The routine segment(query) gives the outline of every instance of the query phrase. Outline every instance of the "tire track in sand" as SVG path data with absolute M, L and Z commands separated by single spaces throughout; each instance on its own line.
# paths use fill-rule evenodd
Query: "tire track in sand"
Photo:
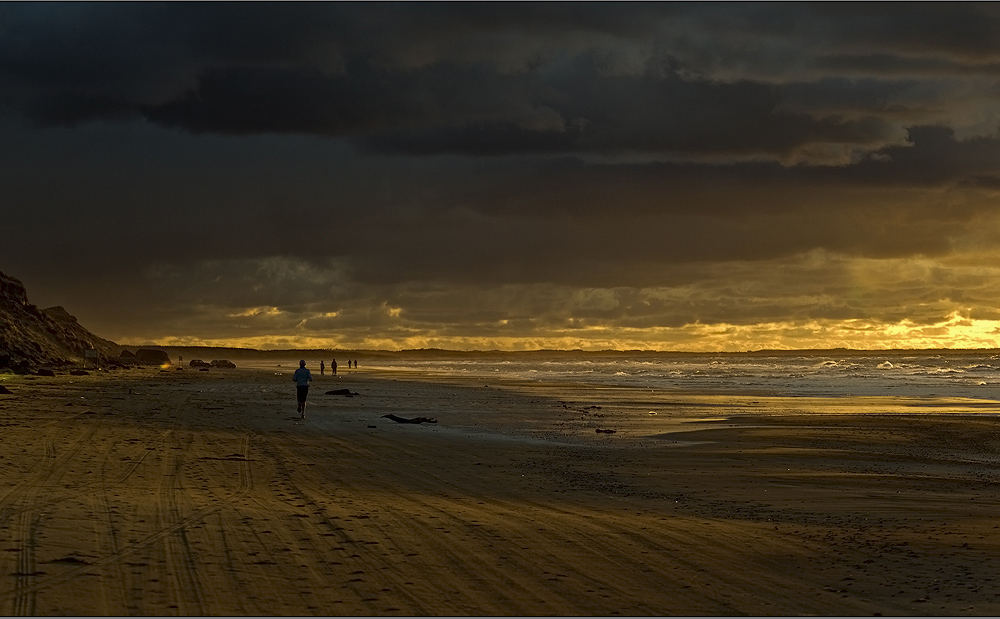
M 36 561 L 37 538 L 42 518 L 42 508 L 59 501 L 52 500 L 39 502 L 38 498 L 44 486 L 58 483 L 84 446 L 89 444 L 97 430 L 97 426 L 88 426 L 82 430 L 66 449 L 56 453 L 55 438 L 49 434 L 44 438 L 45 455 L 27 477 L 9 490 L 0 500 L 0 522 L 9 521 L 12 517 L 17 516 L 16 534 L 18 539 L 16 571 L 12 575 L 14 579 L 14 590 L 5 594 L 0 593 L 0 597 L 13 598 L 13 616 L 35 615 L 37 607 L 36 588 L 38 576 L 45 575 L 37 570 Z M 47 426 L 55 427 L 53 423 Z
M 18 555 L 17 570 L 13 575 L 15 579 L 14 606 L 13 616 L 31 616 L 36 614 L 36 591 L 32 587 L 37 575 L 35 563 L 36 534 L 38 529 L 39 517 L 37 512 L 33 510 L 26 510 L 20 514 L 18 532 L 21 542 Z
M 738 529 L 707 519 L 655 510 L 648 515 L 629 517 L 629 504 L 613 496 L 603 508 L 593 508 L 529 491 L 501 499 L 453 471 L 418 465 L 439 455 L 440 442 L 395 441 L 372 435 L 370 444 L 343 445 L 324 436 L 323 450 L 339 453 L 339 458 L 308 457 L 309 451 L 273 440 L 273 459 L 289 463 L 279 481 L 296 493 L 295 498 L 329 526 L 328 541 L 358 549 L 352 563 L 361 581 L 352 585 L 366 604 L 361 614 L 383 614 L 399 607 L 413 614 L 432 612 L 451 614 L 560 614 L 628 612 L 635 614 L 662 614 L 666 608 L 687 610 L 684 614 L 737 614 L 744 599 L 800 599 L 802 612 L 821 612 L 826 599 L 802 600 L 800 579 L 793 576 L 761 579 L 760 574 L 779 575 L 780 557 L 804 561 L 817 552 L 765 536 L 752 523 Z M 355 467 L 351 486 L 329 484 L 343 466 Z M 694 556 L 682 549 L 693 547 L 705 548 L 705 556 Z M 769 551 L 747 553 L 749 539 L 755 547 Z M 645 526 L 637 527 L 632 519 L 642 517 Z M 441 600 L 447 600 L 447 611 L 442 611 Z M 357 546 L 375 541 L 379 546 Z M 651 590 L 658 594 L 645 600 Z
M 303 513 L 303 507 L 314 513 L 320 508 L 308 501 L 291 480 L 292 473 L 269 439 L 261 435 L 258 450 L 264 457 L 274 477 L 265 489 L 266 494 L 255 497 L 254 513 L 269 523 L 266 530 L 261 530 L 249 517 L 240 521 L 252 542 L 243 542 L 243 552 L 258 559 L 252 563 L 263 582 L 282 582 L 268 593 L 280 595 L 278 600 L 268 600 L 272 604 L 260 610 L 266 614 L 277 613 L 295 613 L 299 609 L 316 612 L 329 611 L 329 606 L 319 606 L 320 602 L 317 598 L 329 598 L 331 567 L 330 555 L 336 544 L 318 534 L 314 528 L 303 523 L 310 515 Z M 348 611 L 336 605 L 338 615 Z M 328 603 L 339 604 L 345 600 L 327 600 Z M 275 601 L 285 610 L 276 610 Z M 316 596 L 316 591 L 324 591 L 323 595 Z
M 174 430 L 168 429 L 160 434 L 159 438 L 128 465 L 125 470 L 118 473 L 112 481 L 108 482 L 108 469 L 111 456 L 117 445 L 117 441 L 112 441 L 105 450 L 100 468 L 100 492 L 96 494 L 92 500 L 94 512 L 101 515 L 98 525 L 98 537 L 101 541 L 99 547 L 110 548 L 112 553 L 118 553 L 121 547 L 118 530 L 109 497 L 112 488 L 117 489 L 130 478 L 147 456 L 163 444 Z M 143 615 L 142 598 L 142 586 L 132 586 L 128 584 L 130 579 L 121 562 L 113 562 L 109 567 L 111 573 L 104 572 L 104 581 L 110 580 L 112 588 L 116 589 L 124 613 L 133 616 Z M 111 602 L 108 598 L 108 587 L 105 587 L 105 611 L 107 615 L 121 614 L 121 610 L 112 608 Z
M 109 461 L 117 442 L 109 441 L 105 449 L 100 467 L 101 491 L 96 496 L 92 496 L 91 501 L 92 508 L 96 514 L 100 514 L 99 522 L 95 523 L 99 547 L 109 547 L 113 553 L 118 552 L 120 545 L 110 503 L 108 497 L 108 487 L 105 480 Z M 126 614 L 134 616 L 143 614 L 141 608 L 131 603 L 131 598 L 124 571 L 120 562 L 111 566 L 111 574 L 104 573 L 101 578 L 105 581 L 112 580 L 111 585 L 102 587 L 102 592 L 104 596 L 104 611 L 106 615 Z M 127 611 L 122 614 L 109 598 L 109 589 L 116 589 L 121 606 Z
M 132 474 L 149 454 L 153 452 L 163 444 L 165 440 L 169 437 L 173 430 L 167 430 L 162 433 L 160 437 L 151 447 L 147 447 L 139 457 L 132 461 L 130 465 L 112 482 L 115 484 L 123 484 Z
M 174 603 L 181 615 L 192 616 L 203 616 L 204 612 L 202 587 L 195 569 L 195 563 L 187 533 L 187 526 L 182 526 L 177 528 L 163 539 L 166 557 L 175 586 L 170 590 L 174 595 Z M 162 475 L 157 497 L 158 502 L 157 519 L 161 527 L 183 521 L 179 500 L 184 488 L 183 478 L 184 456 L 186 449 L 179 452 L 171 451 L 166 462 L 166 472 Z M 190 447 L 192 437 L 186 437 L 186 443 Z
M 5 522 L 16 516 L 17 520 L 18 555 L 15 570 L 12 574 L 16 580 L 14 597 L 15 615 L 23 611 L 32 614 L 36 604 L 34 599 L 37 577 L 45 574 L 36 569 L 37 534 L 41 520 L 41 512 L 69 498 L 53 496 L 51 492 L 46 492 L 46 498 L 40 501 L 43 487 L 57 484 L 83 449 L 91 445 L 93 437 L 104 423 L 88 424 L 77 437 L 62 449 L 57 448 L 57 433 L 73 430 L 79 431 L 79 426 L 64 429 L 63 424 L 79 421 L 89 415 L 87 411 L 43 423 L 39 428 L 50 430 L 43 438 L 44 454 L 24 478 L 0 496 L 0 522 Z M 103 488 L 104 463 L 110 453 L 110 446 L 101 465 L 102 474 L 100 480 L 91 479 L 74 485 L 74 492 Z M 117 481 L 122 482 L 131 474 L 149 451 L 148 449 Z M 110 510 L 106 504 L 106 497 L 102 491 L 100 496 L 105 496 L 105 506 L 95 508 L 110 517 Z M 9 597 L 10 593 L 0 592 L 0 598 Z M 162 443 L 169 431 L 156 443 Z
M 450 611 L 459 614 L 538 614 L 540 606 L 548 612 L 571 613 L 577 608 L 576 592 L 538 586 L 539 564 L 549 561 L 553 573 L 564 572 L 552 557 L 538 557 L 532 549 L 548 546 L 541 533 L 512 544 L 510 538 L 534 528 L 533 521 L 545 522 L 544 507 L 523 502 L 507 503 L 492 500 L 489 507 L 477 507 L 474 493 L 451 475 L 412 465 L 415 460 L 437 454 L 435 447 L 422 447 L 409 443 L 400 446 L 390 439 L 371 437 L 383 446 L 373 448 L 381 457 L 371 472 L 372 478 L 364 487 L 338 489 L 342 495 L 371 495 L 373 488 L 392 505 L 390 510 L 375 503 L 364 509 L 351 508 L 348 512 L 363 512 L 353 516 L 353 525 L 365 531 L 357 540 L 337 526 L 340 544 L 379 543 L 380 554 L 365 553 L 356 560 L 365 564 L 369 590 L 392 594 L 379 606 L 370 605 L 370 613 L 386 612 L 386 605 L 402 606 L 417 614 L 432 612 L 428 599 L 449 599 Z M 328 496 L 321 482 L 299 475 L 299 491 L 319 504 Z M 416 586 L 412 580 L 412 571 L 383 570 L 386 556 L 395 556 L 395 562 L 413 564 L 418 572 L 435 575 Z M 612 583 L 602 582 L 601 588 L 625 600 L 627 591 L 617 589 Z M 500 532 L 482 524 L 503 518 L 505 528 Z M 573 534 L 566 537 L 565 549 L 581 543 Z M 439 567 L 443 565 L 453 566 L 443 573 Z M 281 457 L 291 458 L 295 455 L 287 451 Z M 378 516 L 364 515 L 375 510 Z M 596 559 L 605 558 L 594 552 Z
M 390 612 L 432 613 L 436 607 L 427 600 L 449 599 L 451 612 L 459 614 L 530 614 L 537 604 L 522 604 L 535 587 L 530 557 L 524 560 L 523 571 L 494 568 L 468 552 L 449 543 L 451 531 L 475 530 L 476 525 L 453 513 L 455 504 L 435 498 L 443 491 L 458 492 L 452 481 L 412 467 L 406 459 L 392 455 L 408 450 L 379 449 L 380 459 L 366 487 L 338 487 L 334 496 L 329 486 L 304 472 L 316 470 L 310 465 L 291 470 L 282 463 L 301 460 L 301 455 L 274 441 L 268 441 L 273 457 L 282 471 L 281 482 L 327 531 L 310 542 L 319 550 L 340 555 L 342 563 L 351 567 L 325 572 L 343 582 L 342 587 L 351 593 L 359 614 L 382 614 Z M 391 509 L 376 502 L 359 508 L 350 497 L 363 496 L 370 498 L 372 487 L 392 502 Z M 339 453 L 348 452 L 368 460 L 367 450 L 345 444 L 328 445 Z M 394 569 L 401 563 L 417 563 L 426 577 L 418 583 L 412 571 Z M 293 534 L 316 534 L 316 527 L 295 526 L 289 525 Z M 323 480 L 337 477 L 324 470 L 318 477 Z M 441 572 L 440 565 L 453 565 L 456 569 Z M 569 607 L 569 600 L 562 600 L 562 607 Z M 413 559 L 422 553 L 426 560 Z
M 72 462 L 84 446 L 89 446 L 89 442 L 97 431 L 98 427 L 94 425 L 88 425 L 81 430 L 79 426 L 72 428 L 80 434 L 76 438 L 71 440 L 69 445 L 57 452 L 55 445 L 55 439 L 49 434 L 44 439 L 44 456 L 38 459 L 31 471 L 26 474 L 23 479 L 6 490 L 0 497 L 0 521 L 4 521 L 24 508 L 24 495 L 30 493 L 37 498 L 38 492 L 32 492 L 33 489 L 48 482 L 53 475 L 63 469 Z M 55 503 L 61 499 L 50 499 L 45 503 Z
M 217 500 L 211 504 L 193 511 L 185 516 L 181 516 L 178 510 L 175 514 L 176 520 L 161 523 L 157 530 L 135 542 L 129 543 L 94 560 L 90 564 L 69 569 L 59 575 L 32 579 L 13 591 L 0 592 L 0 600 L 7 601 L 33 595 L 39 591 L 71 581 L 86 572 L 92 571 L 96 568 L 104 568 L 114 563 L 121 563 L 123 559 L 161 543 L 167 543 L 168 538 L 189 526 L 203 522 L 210 515 L 217 512 L 239 500 L 245 498 L 253 487 L 251 470 L 248 462 L 245 471 L 241 476 L 240 488 L 229 497 Z M 243 443 L 245 449 L 249 449 L 249 436 L 247 435 Z M 194 569 L 194 565 L 190 564 L 183 569 Z M 182 613 L 186 614 L 204 614 L 202 613 Z M 23 608 L 26 602 L 20 602 Z

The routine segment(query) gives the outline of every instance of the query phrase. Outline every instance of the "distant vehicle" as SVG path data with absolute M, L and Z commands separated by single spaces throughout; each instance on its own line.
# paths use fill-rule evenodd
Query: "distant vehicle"
M 206 368 L 211 367 L 211 364 L 202 360 L 198 359 L 192 359 L 189 364 L 190 367 L 204 367 Z
M 213 360 L 210 365 L 211 367 L 222 368 L 236 368 L 237 366 L 233 362 L 226 360 Z

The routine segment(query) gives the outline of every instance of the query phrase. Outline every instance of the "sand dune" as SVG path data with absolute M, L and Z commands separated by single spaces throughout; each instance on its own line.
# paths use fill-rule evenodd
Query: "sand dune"
M 5 437 L 0 453 L 0 603 L 1 614 L 218 615 L 466 615 L 997 614 L 1000 610 L 997 504 L 998 422 L 956 402 L 918 411 L 912 402 L 838 399 L 826 415 L 811 414 L 824 403 L 674 394 L 645 394 L 642 402 L 613 390 L 576 390 L 541 386 L 422 382 L 372 373 L 318 379 L 305 421 L 297 419 L 289 377 L 258 370 L 195 372 L 189 369 L 86 376 L 8 377 L 3 382 L 14 394 L 0 397 L 0 419 Z M 394 424 L 380 415 L 437 417 L 438 425 Z M 319 395 L 334 386 L 359 392 L 355 398 Z M 616 428 L 616 434 L 597 434 L 595 428 Z

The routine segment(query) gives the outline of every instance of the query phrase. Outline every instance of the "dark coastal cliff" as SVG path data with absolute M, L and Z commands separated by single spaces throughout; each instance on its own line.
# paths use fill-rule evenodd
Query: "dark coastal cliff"
M 76 318 L 59 306 L 42 310 L 29 302 L 25 288 L 19 280 L 0 273 L 0 369 L 31 370 L 44 366 L 57 366 L 83 362 L 87 349 L 95 349 L 104 362 L 116 359 L 121 351 L 121 347 L 90 332 L 78 323 Z

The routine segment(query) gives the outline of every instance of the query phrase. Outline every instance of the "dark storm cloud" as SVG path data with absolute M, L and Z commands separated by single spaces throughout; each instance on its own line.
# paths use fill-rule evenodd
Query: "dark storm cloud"
M 365 60 L 351 61 L 341 75 L 324 75 L 318 71 L 266 68 L 233 68 L 213 71 L 200 76 L 197 88 L 163 105 L 141 106 L 142 112 L 153 122 L 197 132 L 241 134 L 296 133 L 351 137 L 363 150 L 414 155 L 450 153 L 481 155 L 544 153 L 588 153 L 655 152 L 701 154 L 768 153 L 785 157 L 801 146 L 816 143 L 881 145 L 895 137 L 895 127 L 863 110 L 884 108 L 874 95 L 842 102 L 839 107 L 861 114 L 861 118 L 815 117 L 800 111 L 783 110 L 782 106 L 812 99 L 827 99 L 828 87 L 798 85 L 796 96 L 786 98 L 783 87 L 750 82 L 720 83 L 683 79 L 670 66 L 650 68 L 638 76 L 604 75 L 588 58 L 553 72 L 532 71 L 511 75 L 483 66 L 438 65 L 407 71 L 378 67 Z
M 1000 144 L 995 138 L 958 142 L 947 128 L 913 130 L 909 145 L 888 148 L 856 166 L 784 168 L 776 163 L 728 165 L 723 179 L 713 164 L 592 165 L 568 159 L 526 169 L 522 161 L 459 160 L 443 158 L 382 160 L 374 167 L 318 140 L 265 138 L 231 140 L 141 131 L 129 146 L 104 138 L 107 132 L 91 126 L 71 149 L 66 141 L 36 144 L 14 141 L 0 160 L 13 173 L 0 178 L 2 193 L 21 208 L 5 213 L 4 224 L 16 230 L 32 230 L 42 213 L 57 214 L 45 227 L 47 255 L 63 262 L 58 271 L 80 277 L 94 268 L 126 274 L 145 263 L 251 259 L 260 256 L 297 256 L 320 264 L 332 256 L 342 259 L 352 278 L 377 285 L 419 280 L 449 284 L 558 282 L 582 286 L 646 286 L 684 283 L 667 265 L 733 260 L 767 260 L 793 256 L 817 247 L 852 255 L 883 258 L 947 254 L 965 228 L 992 212 Z M 39 241 L 36 234 L 15 235 L 5 240 L 7 253 L 30 257 Z M 61 169 L 58 184 L 47 183 L 42 163 Z M 973 192 L 972 197 L 948 195 L 949 187 Z
M 717 79 L 700 46 L 711 44 L 714 58 L 744 52 L 750 43 L 765 50 L 775 39 L 799 50 L 791 65 L 818 63 L 831 51 L 878 45 L 907 53 L 914 32 L 927 33 L 945 17 L 983 29 L 994 17 L 967 6 L 936 16 L 905 17 L 907 29 L 893 26 L 901 11 L 861 9 L 859 17 L 847 10 L 774 5 L 437 5 L 297 5 L 251 4 L 247 5 L 106 5 L 5 7 L 8 34 L 0 44 L 0 78 L 12 87 L 7 103 L 41 125 L 63 125 L 142 114 L 155 123 L 199 133 L 239 134 L 292 133 L 349 137 L 364 151 L 408 154 L 659 153 L 676 156 L 761 155 L 784 160 L 817 143 L 874 149 L 901 138 L 901 123 L 919 121 L 921 106 L 941 103 L 916 99 L 911 85 L 870 80 L 860 85 L 816 79 L 806 71 L 798 80 Z M 943 56 L 968 56 L 967 40 L 933 36 Z M 806 37 L 820 29 L 833 38 L 811 61 Z M 783 71 L 776 60 L 759 59 L 761 71 Z
M 856 47 L 877 47 L 889 44 L 903 52 L 918 55 L 927 55 L 939 52 L 961 58 L 976 59 L 989 58 L 996 59 L 1000 52 L 1000 44 L 995 36 L 1000 24 L 1000 10 L 989 4 L 964 4 L 932 3 L 919 10 L 896 11 L 891 5 L 874 3 L 850 3 L 816 7 L 815 17 L 820 20 L 827 16 L 840 18 L 831 22 L 838 36 L 845 41 L 853 41 Z
M 684 58 L 690 70 L 708 75 L 739 75 L 781 81 L 797 76 L 828 77 L 833 70 L 834 75 L 852 77 L 896 75 L 909 76 L 964 72 L 992 75 L 991 66 L 997 62 L 1000 50 L 995 34 L 1000 25 L 1000 11 L 990 4 L 838 3 L 809 4 L 727 3 L 701 3 L 677 12 L 660 32 L 664 40 L 677 55 Z
M 1000 68 L 1000 64 L 988 56 L 982 60 L 963 61 L 946 57 L 900 55 L 884 53 L 871 53 L 867 54 L 838 54 L 817 57 L 815 69 L 839 75 L 865 75 L 889 77 L 902 76 L 926 76 L 949 77 L 957 75 L 994 75 Z
M 783 158 L 802 146 L 815 143 L 838 143 L 880 145 L 893 138 L 893 127 L 877 118 L 815 118 L 804 113 L 782 110 L 783 98 L 780 87 L 749 82 L 723 83 L 683 79 L 675 73 L 648 73 L 638 76 L 603 76 L 591 69 L 581 69 L 557 80 L 543 81 L 530 75 L 511 91 L 529 94 L 511 105 L 511 110 L 536 110 L 535 114 L 516 117 L 511 113 L 478 118 L 469 114 L 463 123 L 368 137 L 363 143 L 377 150 L 404 152 L 411 155 L 444 153 L 499 154 L 544 152 L 557 153 L 607 154 L 636 152 L 698 155 L 769 154 Z

